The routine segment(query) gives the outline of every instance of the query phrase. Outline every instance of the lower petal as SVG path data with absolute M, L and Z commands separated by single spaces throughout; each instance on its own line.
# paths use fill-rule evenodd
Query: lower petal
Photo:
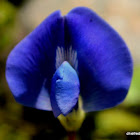
M 78 100 L 79 94 L 79 86 L 80 86 L 78 77 L 76 72 L 70 65 L 70 64 L 66 61 L 61 64 L 61 65 L 57 70 L 54 75 L 52 80 L 51 95 L 51 101 L 53 112 L 56 117 L 60 115 L 61 113 L 66 116 L 75 106 Z

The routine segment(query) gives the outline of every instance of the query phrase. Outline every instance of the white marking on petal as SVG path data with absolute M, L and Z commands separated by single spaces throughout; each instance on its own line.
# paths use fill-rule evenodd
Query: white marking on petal
M 36 108 L 38 109 L 51 111 L 52 109 L 50 100 L 50 96 L 48 90 L 43 86 L 37 100 L 36 104 Z
M 71 47 L 66 50 L 62 47 L 59 47 L 58 45 L 56 52 L 56 64 L 55 65 L 57 70 L 58 68 L 64 61 L 68 61 L 75 70 L 77 71 L 78 66 L 77 53 L 76 51 L 72 49 L 72 46 L 69 46 Z

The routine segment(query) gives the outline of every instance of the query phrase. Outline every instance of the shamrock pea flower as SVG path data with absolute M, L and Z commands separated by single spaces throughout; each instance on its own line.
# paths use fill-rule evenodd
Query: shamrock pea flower
M 56 11 L 49 16 L 33 31 L 18 44 L 12 51 L 8 57 L 6 67 L 6 78 L 9 86 L 14 96 L 16 101 L 26 106 L 48 111 L 53 111 L 55 118 L 62 114 L 66 116 L 78 107 L 78 98 L 81 97 L 82 107 L 85 112 L 96 111 L 116 106 L 122 102 L 126 96 L 130 86 L 133 70 L 132 58 L 126 45 L 122 39 L 115 30 L 111 27 L 93 11 L 85 7 L 78 7 L 73 9 L 65 16 L 61 15 L 60 11 Z

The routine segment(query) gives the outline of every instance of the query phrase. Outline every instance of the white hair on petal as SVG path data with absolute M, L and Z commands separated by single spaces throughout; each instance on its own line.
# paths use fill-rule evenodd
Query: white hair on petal
M 72 49 L 72 46 L 68 47 L 70 48 L 64 49 L 63 47 L 59 47 L 59 45 L 56 50 L 56 65 L 55 63 L 56 69 L 65 61 L 68 61 L 75 70 L 77 71 L 78 66 L 77 53 L 76 51 Z

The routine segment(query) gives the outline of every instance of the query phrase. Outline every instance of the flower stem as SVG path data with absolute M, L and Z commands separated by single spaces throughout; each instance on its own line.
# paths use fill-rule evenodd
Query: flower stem
M 72 131 L 74 132 L 68 132 L 68 140 L 76 140 L 76 132 Z

